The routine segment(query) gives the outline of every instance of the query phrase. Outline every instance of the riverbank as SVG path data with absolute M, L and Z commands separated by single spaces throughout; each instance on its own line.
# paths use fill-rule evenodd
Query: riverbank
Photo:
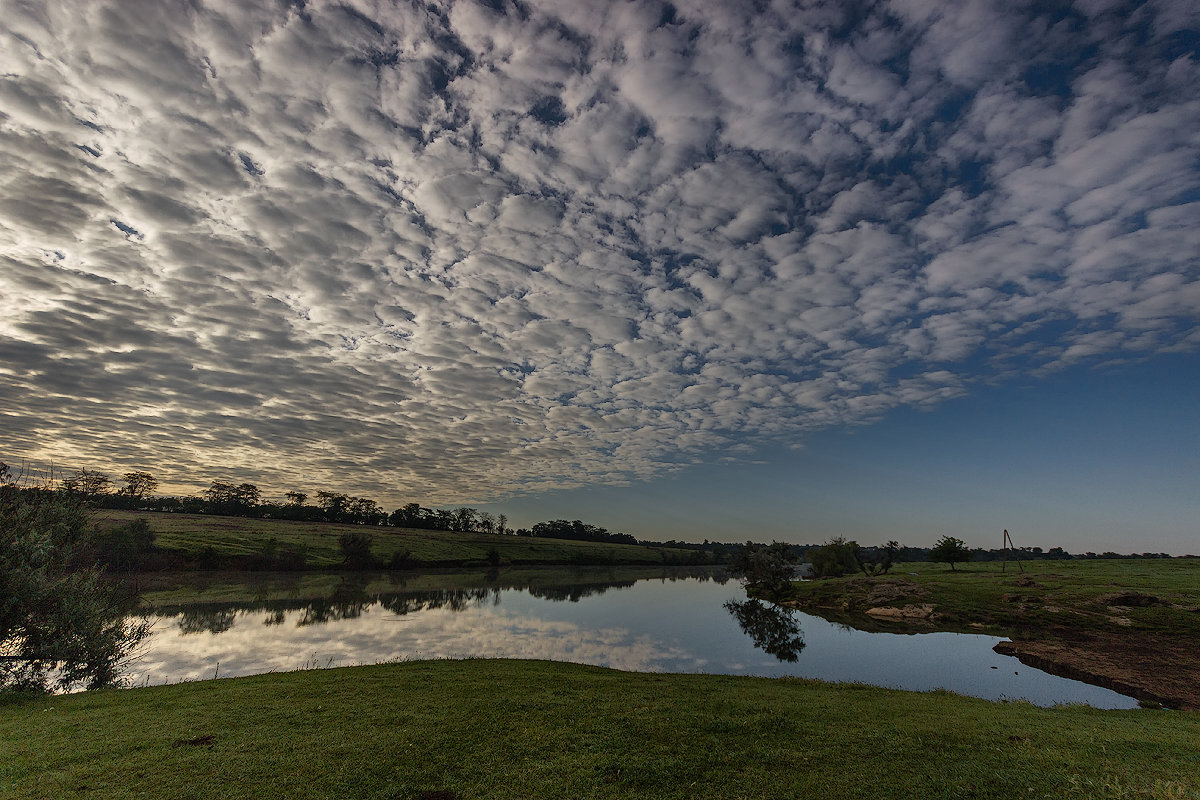
M 102 530 L 110 530 L 144 518 L 155 535 L 154 571 L 201 569 L 337 569 L 346 560 L 338 543 L 342 534 L 371 535 L 371 554 L 379 566 L 406 569 L 431 568 L 467 568 L 507 565 L 683 565 L 708 562 L 707 552 L 653 546 L 405 528 L 160 512 L 135 512 L 105 509 L 94 511 L 94 523 Z
M 937 630 L 1005 635 L 1013 641 L 998 644 L 996 650 L 1044 671 L 1110 688 L 1144 701 L 1183 709 L 1200 710 L 1200 559 L 1028 561 L 1002 569 L 1000 563 L 968 564 L 955 569 L 926 563 L 898 565 L 888 576 L 795 582 L 784 604 L 860 628 L 884 630 Z
M 794 679 L 626 673 L 586 666 L 536 661 L 470 660 L 421 662 L 280 674 L 28 700 L 0 706 L 0 796 L 32 800 L 67 797 L 142 798 L 364 798 L 460 800 L 471 798 L 743 798 L 748 797 L 897 798 L 1193 798 L 1200 794 L 1200 715 L 1158 711 L 1104 711 L 1083 707 L 1041 708 L 1023 703 L 994 703 L 940 692 L 916 693 Z

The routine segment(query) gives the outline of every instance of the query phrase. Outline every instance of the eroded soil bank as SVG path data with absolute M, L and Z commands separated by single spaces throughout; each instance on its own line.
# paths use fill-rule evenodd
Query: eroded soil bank
M 1115 575 L 1057 564 L 1041 573 L 1000 574 L 979 568 L 977 574 L 910 573 L 906 575 L 802 582 L 784 604 L 862 629 L 893 632 L 940 631 L 987 633 L 1011 638 L 996 645 L 996 651 L 1053 674 L 1102 686 L 1150 703 L 1178 709 L 1200 710 L 1200 614 L 1194 591 L 1182 587 L 1172 579 L 1155 582 L 1153 574 L 1131 581 Z

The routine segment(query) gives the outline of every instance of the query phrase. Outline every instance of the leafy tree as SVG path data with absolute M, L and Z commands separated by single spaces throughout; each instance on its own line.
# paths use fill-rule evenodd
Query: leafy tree
M 453 510 L 452 515 L 452 530 L 459 532 L 470 532 L 474 530 L 476 525 L 477 513 L 475 509 L 468 507 L 460 507 Z
M 896 540 L 890 540 L 884 546 L 867 549 L 860 549 L 858 561 L 860 568 L 864 574 L 869 576 L 884 575 L 889 571 L 902 548 Z
M 508 520 L 505 514 L 499 514 L 497 518 L 497 533 L 503 535 L 508 533 L 507 524 Z
M 308 496 L 306 493 L 298 491 L 291 491 L 286 492 L 285 496 L 289 504 L 297 506 L 303 506 Z
M 775 597 L 788 587 L 794 576 L 794 564 L 796 558 L 788 544 L 780 542 L 774 542 L 768 546 L 758 545 L 748 541 L 730 563 L 729 569 L 732 574 L 741 578 L 745 585 L 763 590 Z
M 432 513 L 431 509 L 424 508 L 418 503 L 413 502 L 396 509 L 388 518 L 388 524 L 397 527 L 423 528 L 428 526 L 430 517 Z
M 352 521 L 360 524 L 377 525 L 385 521 L 386 515 L 376 501 L 367 498 L 351 497 L 347 504 L 346 513 Z
M 955 562 L 965 562 L 970 559 L 971 553 L 963 540 L 951 536 L 945 535 L 936 542 L 929 555 L 930 560 L 934 562 L 949 563 L 953 572 Z
M 235 515 L 248 513 L 251 509 L 259 504 L 262 494 L 256 485 L 248 483 L 236 485 L 227 482 L 213 481 L 208 489 L 201 492 L 212 512 Z
M 152 474 L 142 471 L 126 472 L 122 477 L 126 484 L 119 492 L 131 498 L 141 499 L 157 490 L 159 484 Z
M 327 520 L 333 522 L 342 520 L 345 516 L 351 498 L 345 494 L 321 490 L 317 494 L 317 504 L 323 511 Z
M 63 488 L 69 492 L 78 494 L 89 500 L 100 495 L 107 494 L 111 489 L 109 477 L 102 473 L 82 469 L 63 481 Z
M 0 689 L 40 691 L 92 688 L 118 684 L 125 661 L 149 631 L 148 624 L 127 622 L 122 594 L 88 555 L 95 551 L 94 533 L 81 492 L 24 492 L 11 483 L 0 489 Z
M 834 537 L 825 542 L 821 547 L 808 549 L 806 556 L 812 565 L 814 577 L 839 577 L 862 570 L 862 564 L 860 559 L 861 549 L 857 542 L 839 537 Z

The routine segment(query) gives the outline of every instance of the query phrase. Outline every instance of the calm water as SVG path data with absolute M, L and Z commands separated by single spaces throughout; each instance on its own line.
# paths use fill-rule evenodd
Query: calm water
M 1105 708 L 1135 708 L 1136 701 L 1109 690 L 1053 676 L 991 651 L 999 637 L 945 633 L 901 634 L 860 632 L 808 615 L 748 603 L 739 583 L 624 570 L 542 571 L 516 573 L 418 576 L 406 581 L 357 575 L 264 579 L 242 584 L 220 577 L 211 585 L 155 594 L 154 633 L 129 675 L 135 685 L 321 667 L 433 658 L 506 657 L 578 662 L 625 670 L 777 676 L 799 676 L 917 690 L 941 688 L 989 699 L 1026 699 L 1038 704 L 1083 703 Z

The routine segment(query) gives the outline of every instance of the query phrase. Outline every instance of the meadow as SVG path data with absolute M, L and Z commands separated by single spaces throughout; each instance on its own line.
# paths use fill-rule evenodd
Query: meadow
M 792 679 L 629 673 L 563 663 L 501 660 L 419 662 L 278 674 L 24 700 L 0 705 L 0 795 L 13 800 L 72 797 L 137 798 L 329 798 L 463 800 L 470 798 L 921 798 L 1141 798 L 1171 800 L 1200 797 L 1200 715 L 1166 711 L 1102 711 L 1086 707 L 1041 708 L 1023 703 L 994 703 L 941 692 L 919 693 Z
M 156 534 L 156 547 L 178 554 L 194 563 L 208 547 L 216 558 L 245 558 L 260 553 L 272 538 L 277 552 L 292 549 L 303 550 L 308 568 L 337 568 L 345 559 L 339 547 L 339 537 L 346 533 L 371 535 L 373 556 L 385 566 L 396 556 L 406 555 L 407 566 L 488 566 L 491 551 L 500 564 L 641 564 L 687 563 L 697 555 L 694 551 L 636 545 L 420 529 L 193 514 L 154 512 L 135 512 L 103 509 L 95 512 L 94 521 L 102 530 L 122 526 L 142 517 Z

